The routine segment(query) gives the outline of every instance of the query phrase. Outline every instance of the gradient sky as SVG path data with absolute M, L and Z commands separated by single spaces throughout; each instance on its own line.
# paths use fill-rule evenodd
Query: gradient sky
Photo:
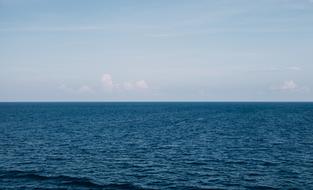
M 149 101 L 184 101 L 313 101 L 313 0 L 158 0 L 154 1 L 144 0 L 102 0 L 0 0 L 0 101 Z

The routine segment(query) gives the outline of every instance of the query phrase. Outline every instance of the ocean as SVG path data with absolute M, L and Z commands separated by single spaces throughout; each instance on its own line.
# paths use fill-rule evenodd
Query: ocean
M 209 103 L 203 102 L 191 103 L 154 103 L 150 102 L 134 103 L 120 102 L 122 103 L 0 103 L 0 189 L 254 189 L 313 189 L 313 103 Z

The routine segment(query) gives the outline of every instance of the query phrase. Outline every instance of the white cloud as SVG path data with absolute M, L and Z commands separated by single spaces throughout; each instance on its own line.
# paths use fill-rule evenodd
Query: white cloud
M 114 87 L 114 86 L 112 78 L 110 74 L 103 74 L 101 78 L 101 81 L 104 86 L 105 87 L 109 89 L 115 88 Z
M 294 90 L 298 88 L 298 85 L 292 80 L 288 80 L 290 81 L 286 81 L 278 88 L 281 90 Z
M 67 92 L 73 92 L 74 90 L 70 87 L 64 84 L 61 84 L 59 87 L 60 90 Z
M 132 90 L 145 89 L 149 88 L 149 87 L 146 81 L 144 80 L 138 80 L 140 81 L 131 82 L 127 81 L 129 82 L 124 82 L 123 85 L 123 89 L 126 90 Z
M 126 90 L 133 90 L 134 88 L 134 87 L 133 83 L 129 82 L 124 82 L 123 84 L 123 88 Z
M 122 82 L 124 83 L 119 83 L 115 82 L 112 80 L 112 76 L 109 74 L 103 74 L 101 80 L 102 83 L 105 88 L 112 90 L 134 90 L 145 89 L 149 88 L 148 83 L 144 80 L 139 80 L 134 82 L 128 81 Z
M 94 93 L 94 90 L 90 87 L 86 85 L 81 86 L 78 90 L 78 92 L 83 93 Z
M 309 92 L 310 90 L 310 88 L 306 86 L 301 86 L 297 84 L 294 80 L 288 80 L 286 81 L 285 81 L 281 84 L 276 86 L 272 86 L 271 89 L 274 90 L 289 92 Z
M 141 81 L 136 81 L 135 84 L 136 87 L 140 89 L 147 89 L 148 87 L 148 85 L 146 81 L 144 80 L 139 80 Z

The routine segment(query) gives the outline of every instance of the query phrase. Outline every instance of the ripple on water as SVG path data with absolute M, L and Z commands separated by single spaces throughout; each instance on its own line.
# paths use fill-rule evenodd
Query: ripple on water
M 15 183 L 15 187 L 21 187 L 28 188 L 25 184 L 32 183 L 43 184 L 36 187 L 37 188 L 45 188 L 49 187 L 58 188 L 76 188 L 80 189 L 81 188 L 86 189 L 84 188 L 91 189 L 144 189 L 140 187 L 130 183 L 102 184 L 96 182 L 88 178 L 76 177 L 62 175 L 54 176 L 49 176 L 41 175 L 36 172 L 26 171 L 17 171 L 11 170 L 13 171 L 0 171 L 0 180 L 7 183 L 11 181 Z M 33 185 L 29 186 L 32 187 Z
M 313 103 L 308 103 L 0 103 L 0 189 L 38 188 L 73 189 L 234 189 L 313 189 L 313 124 Z

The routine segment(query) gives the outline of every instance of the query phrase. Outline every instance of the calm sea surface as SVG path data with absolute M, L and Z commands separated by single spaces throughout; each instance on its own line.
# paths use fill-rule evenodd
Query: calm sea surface
M 313 103 L 0 103 L 0 189 L 163 189 L 313 189 Z

